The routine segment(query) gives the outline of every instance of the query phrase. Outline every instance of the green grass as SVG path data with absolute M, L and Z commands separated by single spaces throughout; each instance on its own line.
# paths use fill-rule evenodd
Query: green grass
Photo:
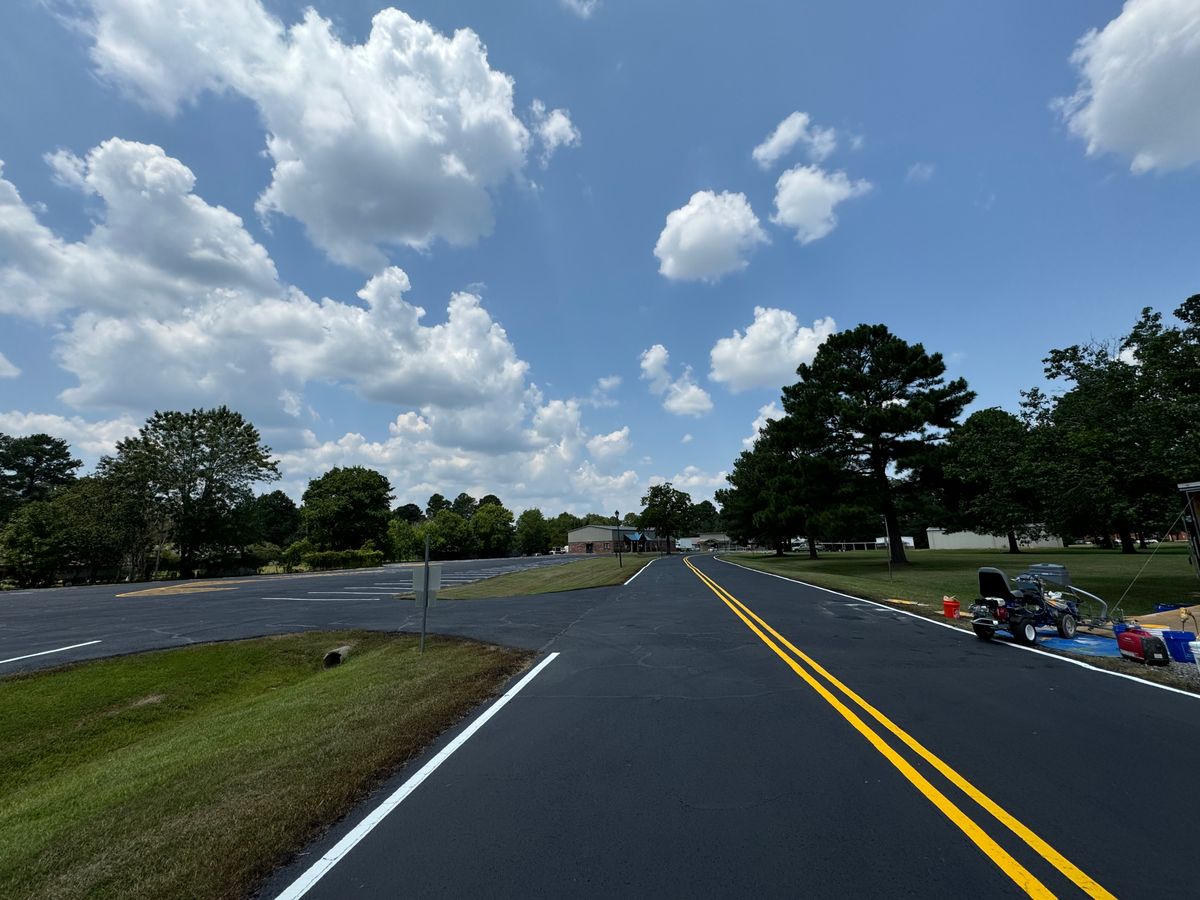
M 281 636 L 122 657 L 0 679 L 0 897 L 75 898 L 240 897 L 441 732 L 489 696 L 529 661 L 526 653 L 452 639 L 432 638 L 423 657 L 416 654 L 414 637 L 362 632 L 329 632 Z M 350 642 L 354 649 L 343 666 L 322 670 L 323 651 Z
M 509 597 L 566 591 L 622 584 L 657 556 L 624 554 L 621 566 L 614 555 L 604 555 L 578 561 L 542 567 L 496 576 L 469 584 L 452 587 L 438 593 L 438 599 L 460 600 Z
M 955 596 L 965 603 L 978 595 L 976 569 L 982 566 L 996 566 L 1013 577 L 1031 562 L 1065 563 L 1075 584 L 1107 600 L 1112 608 L 1143 565 L 1147 565 L 1122 604 L 1123 612 L 1134 615 L 1151 611 L 1158 602 L 1199 602 L 1200 583 L 1189 564 L 1185 546 L 1161 548 L 1150 562 L 1150 549 L 1133 555 L 1088 548 L 1028 551 L 1015 556 L 999 551 L 908 551 L 909 565 L 896 567 L 893 581 L 889 581 L 886 559 L 882 551 L 831 552 L 814 561 L 802 555 L 773 556 L 741 554 L 728 557 L 752 567 L 792 577 L 869 599 L 899 598 L 925 603 L 939 611 L 943 595 Z

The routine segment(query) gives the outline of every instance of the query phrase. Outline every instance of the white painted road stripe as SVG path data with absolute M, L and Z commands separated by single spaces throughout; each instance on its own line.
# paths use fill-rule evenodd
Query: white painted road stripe
M 338 595 L 360 595 L 364 594 L 369 595 L 378 595 L 380 592 L 373 590 L 337 589 L 325 591 L 308 591 L 307 594 Z
M 651 560 L 642 567 L 631 577 L 625 582 L 624 582 L 622 586 L 630 584 L 634 580 L 644 571 L 657 560 Z
M 560 654 L 556 651 L 550 654 L 503 695 L 477 719 L 411 777 L 320 859 L 277 896 L 277 900 L 297 900 L 305 894 L 355 846 L 494 715 L 514 697 Z
M 323 602 L 351 602 L 356 601 L 379 600 L 380 596 L 376 595 L 372 596 L 356 596 L 322 597 L 264 597 L 263 600 L 280 601 Z
M 68 646 L 1 660 L 0 664 L 9 663 L 49 654 L 61 652 L 81 647 L 93 645 L 102 642 L 100 639 Z

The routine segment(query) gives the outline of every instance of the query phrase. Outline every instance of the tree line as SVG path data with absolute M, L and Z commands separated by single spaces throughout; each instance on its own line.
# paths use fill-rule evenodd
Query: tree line
M 801 536 L 814 557 L 820 542 L 872 540 L 885 532 L 893 562 L 906 562 L 902 533 L 936 525 L 1006 537 L 1012 553 L 1025 541 L 1053 534 L 1069 540 L 1087 537 L 1131 554 L 1146 537 L 1176 528 L 1182 504 L 1175 486 L 1200 475 L 1200 297 L 1195 294 L 1174 311 L 1174 323 L 1147 307 L 1127 334 L 1115 341 L 1078 344 L 1049 351 L 1042 364 L 1054 390 L 1025 389 L 1018 414 L 991 407 L 961 418 L 974 395 L 963 378 L 946 380 L 943 356 L 902 340 L 883 325 L 864 325 L 828 337 L 809 364 L 797 368 L 798 381 L 782 389 L 783 416 L 769 423 L 753 447 L 738 457 L 725 488 L 717 493 L 727 530 L 737 538 L 784 550 L 789 540 Z
M 422 507 L 412 502 L 393 507 L 393 489 L 384 474 L 362 466 L 336 467 L 309 481 L 299 506 L 281 489 L 256 494 L 254 489 L 279 478 L 278 466 L 256 428 L 236 411 L 223 407 L 154 413 L 135 435 L 118 442 L 114 455 L 102 457 L 93 474 L 79 477 L 80 462 L 65 441 L 45 434 L 17 437 L 0 434 L 0 578 L 22 586 L 252 573 L 266 566 L 325 568 L 376 565 L 385 559 L 410 560 L 422 556 L 427 538 L 434 559 L 538 554 L 567 545 L 568 531 L 587 524 L 617 525 L 616 518 L 593 513 L 578 517 L 565 511 L 552 518 L 533 508 L 515 516 L 494 493 L 476 499 L 463 491 L 452 500 L 435 492 Z M 721 525 L 718 510 L 709 500 L 698 504 L 668 484 L 649 489 L 644 511 L 623 515 L 623 525 L 658 528 L 675 536 L 687 530 L 714 531 Z

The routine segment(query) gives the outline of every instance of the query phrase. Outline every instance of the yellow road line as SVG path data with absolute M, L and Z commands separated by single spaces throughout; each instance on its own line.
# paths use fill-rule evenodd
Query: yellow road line
M 919 742 L 778 632 L 741 601 L 717 585 L 720 590 L 787 648 L 931 765 L 1068 878 L 1091 898 L 1116 898 L 1041 838 Z M 703 578 L 708 578 L 692 567 Z
M 219 583 L 213 582 L 187 582 L 180 584 L 145 589 L 116 594 L 115 597 L 149 596 L 167 596 L 219 591 L 237 590 L 233 585 L 248 583 L 247 581 L 224 581 Z
M 686 563 L 703 583 L 742 620 L 744 624 L 861 734 L 937 808 L 974 843 L 1009 877 L 1031 897 L 1049 897 L 1054 896 L 1035 876 L 1022 866 L 975 822 L 918 772 L 877 733 L 765 634 L 751 617 L 852 699 L 884 724 L 884 717 L 791 644 L 751 610 L 685 559 Z M 955 775 L 949 779 L 975 799 L 976 795 L 986 801 L 982 806 L 1019 834 L 1016 825 L 1041 845 L 1030 844 L 1036 850 L 1092 896 L 1107 897 L 1111 895 L 1064 859 L 1044 842 L 928 751 L 921 747 L 919 753 L 941 771 Z M 1063 862 L 1087 884 L 1082 884 L 1058 863 Z M 900 737 L 904 732 L 889 721 L 886 726 Z M 909 738 L 904 742 L 914 749 L 921 746 L 913 739 Z M 1054 858 L 1047 857 L 1039 847 L 1045 847 Z

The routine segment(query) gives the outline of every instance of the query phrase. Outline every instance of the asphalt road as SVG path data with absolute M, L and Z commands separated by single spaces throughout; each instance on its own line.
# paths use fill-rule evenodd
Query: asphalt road
M 561 601 L 575 617 L 543 646 L 560 654 L 311 888 L 308 898 L 419 896 L 964 896 L 1106 896 L 1196 896 L 1195 847 L 1200 800 L 1195 761 L 1200 742 L 1200 700 L 975 638 L 898 612 L 700 557 L 693 559 L 713 588 L 676 557 L 657 561 L 628 586 L 541 599 L 546 620 Z M 419 760 L 265 886 L 262 896 L 274 896 L 289 886 L 415 770 Z
M 899 612 L 696 556 L 696 572 L 676 557 L 657 560 L 626 586 L 523 599 L 449 602 L 433 607 L 430 628 L 559 654 L 322 877 L 307 898 L 421 896 L 964 896 L 1080 896 L 1083 884 L 1093 896 L 1196 896 L 1194 862 L 1200 795 L 1195 761 L 1200 742 L 1200 700 L 970 636 Z M 385 572 L 290 581 L 287 592 L 259 585 L 236 592 L 147 599 L 40 593 L 40 617 L 19 597 L 0 598 L 0 660 L 36 636 L 69 643 L 95 630 L 107 643 L 79 650 L 98 653 L 308 627 L 405 627 L 413 604 L 339 592 L 372 588 Z M 466 728 L 470 720 L 453 730 L 263 886 L 261 897 L 277 896 Z
M 203 642 L 309 630 L 351 627 L 386 630 L 419 630 L 420 622 L 415 602 L 394 599 L 396 594 L 412 590 L 412 564 L 346 572 L 222 579 L 198 583 L 172 582 L 85 586 L 0 593 L 0 675 L 86 659 Z M 522 615 L 523 607 L 540 605 L 533 599 L 514 602 L 503 615 L 472 608 L 472 601 L 434 603 L 429 614 L 430 629 L 457 635 L 469 624 L 474 637 L 535 650 L 571 620 L 571 600 L 559 604 L 533 622 Z M 568 563 L 572 556 L 541 557 L 443 562 L 443 588 L 530 567 Z M 219 589 L 206 592 L 192 590 L 203 584 Z M 153 593 L 156 589 L 181 590 L 170 594 Z

